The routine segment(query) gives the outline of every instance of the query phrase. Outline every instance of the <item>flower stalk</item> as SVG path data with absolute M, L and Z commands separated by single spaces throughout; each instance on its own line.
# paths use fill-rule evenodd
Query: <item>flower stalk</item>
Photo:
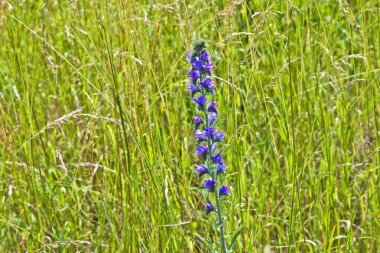
M 216 152 L 218 149 L 218 143 L 224 140 L 225 136 L 224 132 L 217 130 L 216 124 L 218 117 L 217 102 L 212 100 L 215 92 L 215 85 L 210 76 L 213 68 L 213 63 L 210 58 L 209 53 L 206 49 L 206 45 L 204 41 L 195 41 L 193 51 L 186 55 L 187 59 L 192 65 L 192 67 L 188 74 L 190 78 L 189 93 L 197 107 L 199 115 L 194 116 L 194 126 L 195 130 L 194 135 L 198 145 L 196 149 L 196 154 L 203 163 L 194 165 L 199 176 L 207 175 L 210 177 L 204 180 L 204 188 L 206 192 L 206 203 L 205 207 L 207 215 L 213 212 L 216 216 L 216 226 L 219 233 L 220 242 L 219 243 L 220 251 L 224 253 L 228 252 L 227 244 L 225 238 L 225 225 L 222 207 L 222 201 L 225 196 L 230 194 L 228 186 L 223 183 L 223 174 L 225 174 L 226 168 L 221 152 Z M 211 196 L 215 203 L 215 207 L 209 197 Z

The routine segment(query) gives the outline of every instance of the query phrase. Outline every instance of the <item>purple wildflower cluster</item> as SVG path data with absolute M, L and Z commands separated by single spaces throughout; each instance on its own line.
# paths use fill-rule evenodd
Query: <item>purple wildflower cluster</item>
M 211 78 L 211 73 L 213 69 L 213 63 L 203 41 L 199 41 L 194 44 L 194 51 L 187 53 L 186 58 L 189 63 L 191 63 L 192 67 L 188 74 L 190 81 L 188 89 L 191 97 L 197 108 L 198 115 L 194 116 L 194 137 L 197 141 L 196 154 L 202 162 L 201 164 L 195 164 L 195 170 L 200 177 L 206 175 L 209 177 L 204 180 L 204 188 L 210 193 L 215 194 L 215 201 L 217 202 L 215 206 L 208 198 L 205 207 L 207 215 L 213 211 L 217 211 L 220 215 L 220 196 L 230 194 L 228 186 L 223 184 L 221 175 L 224 174 L 227 168 L 223 159 L 221 152 L 217 152 L 218 148 L 218 143 L 225 139 L 225 133 L 217 129 L 216 124 L 218 117 L 217 102 L 212 100 L 215 90 L 215 84 Z

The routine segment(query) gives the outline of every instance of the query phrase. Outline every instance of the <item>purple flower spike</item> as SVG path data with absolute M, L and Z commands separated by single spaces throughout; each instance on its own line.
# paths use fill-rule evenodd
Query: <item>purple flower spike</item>
M 207 101 L 205 96 L 201 96 L 199 97 L 194 99 L 193 101 L 197 104 L 202 107 L 206 104 L 206 100 Z
M 225 137 L 225 133 L 222 131 L 215 131 L 214 134 L 214 140 L 215 142 L 219 142 L 223 140 L 224 140 Z
M 202 156 L 206 155 L 208 151 L 208 147 L 203 145 L 198 145 L 198 147 L 196 149 L 196 155 L 198 156 Z
M 214 101 L 209 105 L 208 110 L 210 112 L 217 112 L 217 107 L 216 109 L 217 103 L 218 102 Z
M 200 59 L 204 61 L 208 61 L 209 59 L 209 55 L 208 51 L 204 51 L 200 56 Z
M 195 168 L 196 166 L 195 171 L 199 174 L 199 178 L 200 177 L 205 174 L 208 174 L 209 172 L 206 166 L 202 164 L 198 165 L 196 163 Z
M 226 172 L 227 167 L 225 165 L 217 164 L 216 168 L 217 170 L 217 174 L 220 174 L 224 172 L 225 170 Z
M 195 61 L 192 65 L 193 68 L 199 70 L 203 67 L 203 62 L 201 61 Z
M 216 180 L 214 179 L 206 179 L 204 182 L 204 187 L 210 190 L 213 190 L 216 183 Z
M 213 205 L 209 202 L 207 202 L 205 206 L 206 210 L 206 212 L 207 216 L 210 212 L 214 211 L 214 209 Z
M 225 164 L 224 163 L 224 161 L 223 161 L 221 153 L 218 153 L 218 154 L 212 157 L 212 161 L 221 165 Z
M 211 139 L 215 130 L 215 127 L 206 127 L 208 128 L 204 128 L 205 134 L 206 137 L 210 139 Z
M 220 195 L 228 195 L 230 194 L 229 189 L 227 185 L 223 185 L 220 187 L 219 194 Z
M 198 79 L 199 75 L 196 71 L 190 71 L 189 70 L 188 75 L 192 80 L 196 81 Z
M 225 140 L 225 132 L 219 129 L 217 122 L 219 116 L 218 114 L 217 101 L 214 101 L 215 97 L 216 84 L 213 79 L 212 72 L 214 68 L 214 64 L 211 59 L 209 52 L 206 50 L 207 44 L 201 40 L 196 40 L 193 45 L 193 51 L 186 54 L 186 59 L 191 65 L 190 70 L 188 74 L 190 82 L 188 88 L 191 98 L 194 103 L 198 113 L 194 118 L 194 130 L 193 134 L 197 144 L 195 152 L 201 162 L 195 165 L 194 170 L 200 178 L 207 173 L 209 175 L 204 178 L 202 189 L 206 198 L 205 211 L 207 215 L 214 211 L 219 222 L 217 226 L 224 227 L 224 209 L 220 204 L 220 200 L 231 194 L 228 186 L 219 181 L 218 176 L 223 177 L 227 169 L 226 163 L 224 162 L 219 142 Z M 226 246 L 221 239 L 220 247 L 225 251 L 228 251 Z M 215 208 L 210 200 L 210 197 L 215 203 Z M 222 228 L 219 235 L 224 236 Z

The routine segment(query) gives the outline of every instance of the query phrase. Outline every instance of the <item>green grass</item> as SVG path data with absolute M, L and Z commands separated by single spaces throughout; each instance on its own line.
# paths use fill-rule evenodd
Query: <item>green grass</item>
M 202 210 L 204 202 L 202 195 L 193 188 L 202 184 L 193 171 L 195 141 L 191 138 L 194 107 L 186 91 L 188 66 L 184 57 L 194 39 L 203 38 L 208 42 L 216 67 L 219 108 L 223 120 L 219 126 L 227 132 L 226 162 L 229 166 L 228 184 L 232 186 L 231 213 L 227 223 L 227 232 L 231 232 L 240 225 L 244 227 L 235 247 L 235 252 L 262 252 L 270 246 L 271 252 L 378 252 L 380 248 L 380 189 L 379 184 L 380 152 L 380 2 L 360 0 L 342 4 L 336 1 L 258 1 L 207 0 L 177 1 L 117 0 L 29 1 L 1 0 L 0 9 L 0 252 L 207 252 L 198 236 L 217 238 L 217 232 L 211 227 L 215 218 L 205 216 Z

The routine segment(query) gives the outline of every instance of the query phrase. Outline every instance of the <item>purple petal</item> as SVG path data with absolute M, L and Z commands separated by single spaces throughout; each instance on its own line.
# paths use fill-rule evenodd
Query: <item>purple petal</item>
M 227 185 L 222 185 L 219 191 L 219 194 L 222 195 L 228 195 L 230 194 L 229 189 Z
M 207 154 L 208 150 L 208 147 L 207 146 L 199 145 L 198 146 L 196 149 L 196 155 L 199 156 L 205 156 L 203 155 Z
M 212 62 L 211 62 L 205 65 L 205 67 L 206 73 L 207 71 L 210 75 L 212 70 L 213 70 L 214 66 Z
M 225 165 L 217 164 L 216 168 L 217 170 L 217 174 L 220 174 L 224 172 L 225 170 L 226 172 L 227 167 Z
M 204 128 L 205 134 L 206 137 L 208 138 L 212 138 L 213 134 L 215 130 L 215 127 L 206 127 L 208 128 Z
M 225 136 L 225 133 L 222 131 L 215 131 L 214 134 L 214 141 L 218 142 L 224 140 Z
M 215 106 L 217 106 L 217 102 L 215 101 L 214 101 L 209 105 L 208 110 L 210 112 L 216 112 L 217 111 L 217 107 Z
M 206 210 L 206 214 L 208 214 L 213 211 L 214 211 L 214 209 L 213 205 L 209 202 L 207 202 L 205 206 Z
M 210 112 L 208 115 L 208 120 L 210 124 L 213 124 L 215 121 L 216 120 L 218 119 L 218 114 L 215 112 Z
M 205 96 L 201 96 L 199 97 L 194 99 L 193 101 L 197 104 L 201 106 L 204 106 L 206 104 L 206 100 L 207 101 Z
M 203 62 L 201 61 L 195 61 L 192 65 L 193 68 L 199 70 L 203 67 Z
M 203 131 L 199 129 L 197 129 L 194 134 L 194 137 L 198 140 L 202 141 L 206 141 L 207 139 L 205 135 L 205 131 Z
M 194 116 L 194 123 L 197 124 L 202 124 L 203 123 L 203 119 L 198 116 Z
M 191 79 L 195 81 L 196 80 L 198 79 L 199 75 L 196 71 L 190 71 L 189 70 L 188 75 Z
M 199 175 L 200 176 L 205 175 L 203 174 L 209 173 L 209 172 L 206 166 L 202 164 L 199 165 L 195 164 L 196 169 L 195 170 Z
M 209 55 L 208 51 L 204 51 L 200 56 L 200 59 L 204 61 L 208 61 L 209 59 Z
M 214 187 L 216 183 L 216 180 L 214 179 L 206 179 L 204 182 L 204 187 L 210 190 L 212 190 Z
M 219 153 L 211 158 L 213 162 L 223 165 L 224 163 L 224 161 L 223 161 L 221 153 Z

